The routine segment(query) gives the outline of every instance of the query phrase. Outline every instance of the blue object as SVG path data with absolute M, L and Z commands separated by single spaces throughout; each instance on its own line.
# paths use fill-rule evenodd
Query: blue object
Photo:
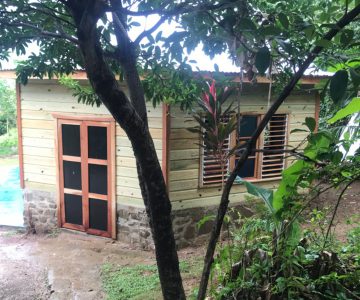
M 23 226 L 23 212 L 24 208 L 23 197 L 23 192 L 20 187 L 20 178 L 19 167 L 8 167 L 0 166 L 0 225 L 15 226 Z

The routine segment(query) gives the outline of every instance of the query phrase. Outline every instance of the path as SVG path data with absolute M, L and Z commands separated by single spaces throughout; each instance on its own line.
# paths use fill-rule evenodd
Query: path
M 0 299 L 7 300 L 49 299 L 54 300 L 69 300 L 73 299 L 80 300 L 100 300 L 106 298 L 101 288 L 101 267 L 106 261 L 122 265 L 133 265 L 143 263 L 149 264 L 154 263 L 154 255 L 150 252 L 138 251 L 129 249 L 126 245 L 107 239 L 61 231 L 57 237 L 41 236 L 26 236 L 1 227 L 0 232 Z

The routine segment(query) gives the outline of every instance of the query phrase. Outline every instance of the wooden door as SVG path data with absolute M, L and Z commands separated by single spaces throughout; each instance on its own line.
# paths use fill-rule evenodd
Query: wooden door
M 88 233 L 102 236 L 115 238 L 115 219 L 114 214 L 115 208 L 115 204 L 113 200 L 114 192 L 113 174 L 114 170 L 113 162 L 114 150 L 113 140 L 114 126 L 113 122 L 67 119 L 58 119 L 57 123 L 58 135 L 58 157 L 59 177 L 60 217 L 61 227 L 77 230 L 84 231 Z

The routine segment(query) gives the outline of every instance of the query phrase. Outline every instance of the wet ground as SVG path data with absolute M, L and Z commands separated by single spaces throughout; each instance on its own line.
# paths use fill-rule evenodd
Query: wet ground
M 101 287 L 100 273 L 102 265 L 108 262 L 121 265 L 150 264 L 154 263 L 154 255 L 150 252 L 132 250 L 126 245 L 103 238 L 62 231 L 55 236 L 26 235 L 5 227 L 0 227 L 0 298 L 5 300 L 60 299 L 68 300 L 73 299 L 85 300 L 106 299 Z
M 24 209 L 22 194 L 22 190 L 20 189 L 19 176 L 19 168 L 16 160 L 10 160 L 5 161 L 4 159 L 0 165 L 0 225 L 17 226 L 23 226 L 23 207 Z

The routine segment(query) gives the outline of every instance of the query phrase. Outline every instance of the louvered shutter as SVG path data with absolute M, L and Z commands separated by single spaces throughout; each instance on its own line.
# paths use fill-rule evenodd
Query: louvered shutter
M 286 114 L 277 114 L 272 117 L 270 121 L 264 137 L 263 147 L 265 151 L 263 155 L 261 167 L 261 178 L 265 179 L 268 178 L 274 178 L 281 177 L 281 173 L 284 168 L 284 163 L 285 153 L 281 150 L 284 150 L 287 142 L 287 134 L 288 118 Z M 266 150 L 271 150 L 267 153 Z
M 229 170 L 229 161 L 227 161 L 226 165 L 222 168 L 211 151 L 210 151 L 204 147 L 204 143 L 202 138 L 202 142 L 203 146 L 202 148 L 201 163 L 201 184 L 204 186 L 212 186 L 210 185 L 218 186 L 222 184 L 222 180 L 226 181 Z M 230 148 L 230 135 L 225 141 L 223 148 L 223 152 L 228 152 Z M 228 123 L 231 117 L 232 116 L 228 115 L 223 117 L 221 121 L 224 123 Z

